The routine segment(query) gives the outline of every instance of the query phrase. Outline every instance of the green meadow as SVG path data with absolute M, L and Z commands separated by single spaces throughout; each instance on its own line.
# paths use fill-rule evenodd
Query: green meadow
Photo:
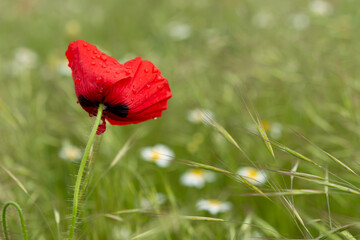
M 210 0 L 88 1 L 2 0 L 0 4 L 0 169 L 0 209 L 7 201 L 15 201 L 21 206 L 29 240 L 67 239 L 71 216 L 74 185 L 81 158 L 94 121 L 77 103 L 73 80 L 64 55 L 69 43 L 81 38 L 123 63 L 138 56 L 154 63 L 168 80 L 173 96 L 168 102 L 168 108 L 160 118 L 133 125 L 119 126 L 107 124 L 106 133 L 96 137 L 82 186 L 79 214 L 74 239 L 152 239 L 156 240 L 187 239 L 310 239 L 351 240 L 360 239 L 360 67 L 359 4 L 354 0 L 271 0 L 230 0 L 216 1 Z M 6 212 L 8 239 L 24 239 L 17 211 L 11 205 Z M 0 239 L 6 239 L 1 218 Z M 167 158 L 164 164 L 159 163 L 163 157 Z

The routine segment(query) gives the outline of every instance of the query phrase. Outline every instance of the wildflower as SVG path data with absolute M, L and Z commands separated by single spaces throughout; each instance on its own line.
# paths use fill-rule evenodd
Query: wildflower
M 12 63 L 13 70 L 15 74 L 18 74 L 22 72 L 22 71 L 34 69 L 37 66 L 38 62 L 38 57 L 37 53 L 32 50 L 28 48 L 22 47 L 18 47 L 20 48 L 15 49 L 14 55 L 14 59 Z
M 257 27 L 261 28 L 265 28 L 271 25 L 273 18 L 272 14 L 264 12 L 260 12 L 255 15 L 254 16 L 252 20 L 253 24 Z
M 161 144 L 157 144 L 156 146 L 143 148 L 141 151 L 141 155 L 144 160 L 148 161 L 153 162 L 160 167 L 164 168 L 168 166 L 173 159 L 174 158 L 174 154 L 172 150 L 166 146 Z
M 271 137 L 274 139 L 280 139 L 282 135 L 282 132 L 283 128 L 282 124 L 281 124 L 277 122 L 273 123 L 270 126 L 269 132 Z
M 80 159 L 82 155 L 81 149 L 71 144 L 66 142 L 66 144 L 65 142 L 59 152 L 59 157 L 65 160 L 74 161 L 76 161 Z
M 252 167 L 242 167 L 237 171 L 238 175 L 239 175 L 245 179 L 250 183 L 254 185 L 261 185 L 266 182 L 267 178 L 267 177 L 266 173 L 262 171 Z
M 270 130 L 270 126 L 271 126 L 270 122 L 266 120 L 262 120 L 261 123 L 262 128 L 266 131 L 266 132 Z
M 219 213 L 222 213 L 230 210 L 232 206 L 230 202 L 223 202 L 218 200 L 214 200 L 212 199 L 210 200 L 201 200 L 197 202 L 197 208 L 200 210 L 204 210 L 209 212 L 210 214 L 215 215 Z
M 282 133 L 283 127 L 281 123 L 275 122 L 270 122 L 266 120 L 262 120 L 261 122 L 261 126 L 272 138 L 277 140 L 281 138 L 282 137 Z M 257 132 L 258 130 L 256 125 L 254 124 L 249 124 L 247 127 L 249 131 L 253 132 Z
M 187 115 L 187 119 L 192 123 L 199 124 L 197 123 L 202 123 L 208 118 L 206 117 L 213 118 L 214 116 L 214 114 L 210 110 L 198 108 L 196 108 L 191 110 L 190 110 Z
M 301 13 L 297 13 L 292 16 L 291 21 L 293 27 L 298 30 L 302 30 L 306 29 L 309 25 L 310 21 L 309 17 L 305 14 Z
M 332 5 L 328 2 L 323 0 L 313 0 L 312 2 L 311 0 L 309 7 L 312 12 L 317 15 L 322 16 L 326 16 L 331 14 L 333 10 L 333 9 Z
M 185 186 L 199 188 L 203 188 L 206 182 L 211 182 L 215 180 L 215 176 L 213 172 L 208 171 L 200 169 L 191 169 L 189 170 L 181 176 L 180 180 L 183 185 Z
M 69 44 L 66 54 L 69 61 L 69 65 L 72 70 L 72 74 L 75 86 L 75 92 L 81 106 L 85 110 L 92 116 L 96 115 L 100 103 L 104 104 L 102 122 L 99 126 L 97 134 L 101 134 L 105 131 L 106 127 L 105 119 L 114 125 L 119 125 L 136 124 L 151 119 L 155 119 L 161 116 L 163 110 L 167 109 L 167 101 L 172 96 L 167 79 L 162 76 L 158 68 L 148 61 L 143 61 L 140 56 L 121 65 L 116 59 L 101 52 L 94 46 L 82 40 L 78 40 Z
M 169 26 L 169 35 L 175 40 L 179 41 L 184 40 L 190 37 L 191 33 L 191 26 L 187 24 L 183 23 L 171 23 Z
M 140 205 L 142 209 L 150 209 L 155 207 L 153 206 L 158 206 L 163 204 L 165 203 L 167 199 L 165 194 L 161 193 L 156 193 L 155 196 L 155 198 L 141 198 Z

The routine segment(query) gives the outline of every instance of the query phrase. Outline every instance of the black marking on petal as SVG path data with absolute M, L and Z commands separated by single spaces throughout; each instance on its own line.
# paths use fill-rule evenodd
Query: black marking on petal
M 105 104 L 106 108 L 106 112 L 109 112 L 117 116 L 125 118 L 128 114 L 129 110 L 129 108 L 128 106 L 124 104 L 110 105 Z
M 87 99 L 82 95 L 79 95 L 78 98 L 78 100 L 81 106 L 84 107 L 96 107 L 96 109 L 99 105 L 99 102 L 93 102 Z
M 119 117 L 125 118 L 126 117 L 127 117 L 129 111 L 129 107 L 125 104 L 121 104 L 111 105 L 104 103 L 104 107 L 103 112 L 104 110 L 104 114 L 106 117 L 106 113 L 111 113 Z M 78 95 L 78 100 L 81 106 L 87 108 L 92 108 L 94 109 L 94 113 L 92 114 L 96 114 L 96 111 L 95 111 L 99 106 L 100 103 L 98 102 L 93 102 L 89 100 L 82 95 Z M 103 102 L 104 101 L 104 97 L 102 101 Z

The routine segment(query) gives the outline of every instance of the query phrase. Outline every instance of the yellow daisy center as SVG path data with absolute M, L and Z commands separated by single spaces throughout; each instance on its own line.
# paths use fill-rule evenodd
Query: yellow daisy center
M 159 161 L 160 155 L 158 152 L 154 151 L 152 151 L 151 161 L 156 162 L 158 159 Z
M 249 169 L 248 174 L 249 177 L 252 178 L 256 178 L 258 175 L 258 171 L 255 169 Z
M 195 169 L 191 170 L 191 173 L 197 176 L 202 177 L 204 176 L 204 171 L 200 169 Z
M 269 131 L 270 127 L 270 123 L 268 121 L 264 120 L 260 122 L 262 123 L 261 124 L 263 128 L 265 131 Z
M 75 148 L 71 147 L 67 149 L 66 154 L 67 158 L 72 160 L 73 159 L 77 158 L 79 157 L 78 150 Z
M 209 203 L 212 205 L 217 206 L 221 205 L 221 202 L 217 200 L 209 200 Z

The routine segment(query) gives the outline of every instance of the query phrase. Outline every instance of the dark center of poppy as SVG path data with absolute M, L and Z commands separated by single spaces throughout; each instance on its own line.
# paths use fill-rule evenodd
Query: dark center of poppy
M 121 103 L 114 105 L 112 105 L 102 102 L 104 104 L 104 108 L 103 112 L 106 117 L 106 113 L 111 113 L 119 117 L 125 118 L 128 114 L 129 110 L 129 107 L 125 104 L 121 104 Z M 78 100 L 81 106 L 85 108 L 94 108 L 94 115 L 97 111 L 98 106 L 99 107 L 100 102 L 94 102 L 87 99 L 82 95 L 78 95 Z

